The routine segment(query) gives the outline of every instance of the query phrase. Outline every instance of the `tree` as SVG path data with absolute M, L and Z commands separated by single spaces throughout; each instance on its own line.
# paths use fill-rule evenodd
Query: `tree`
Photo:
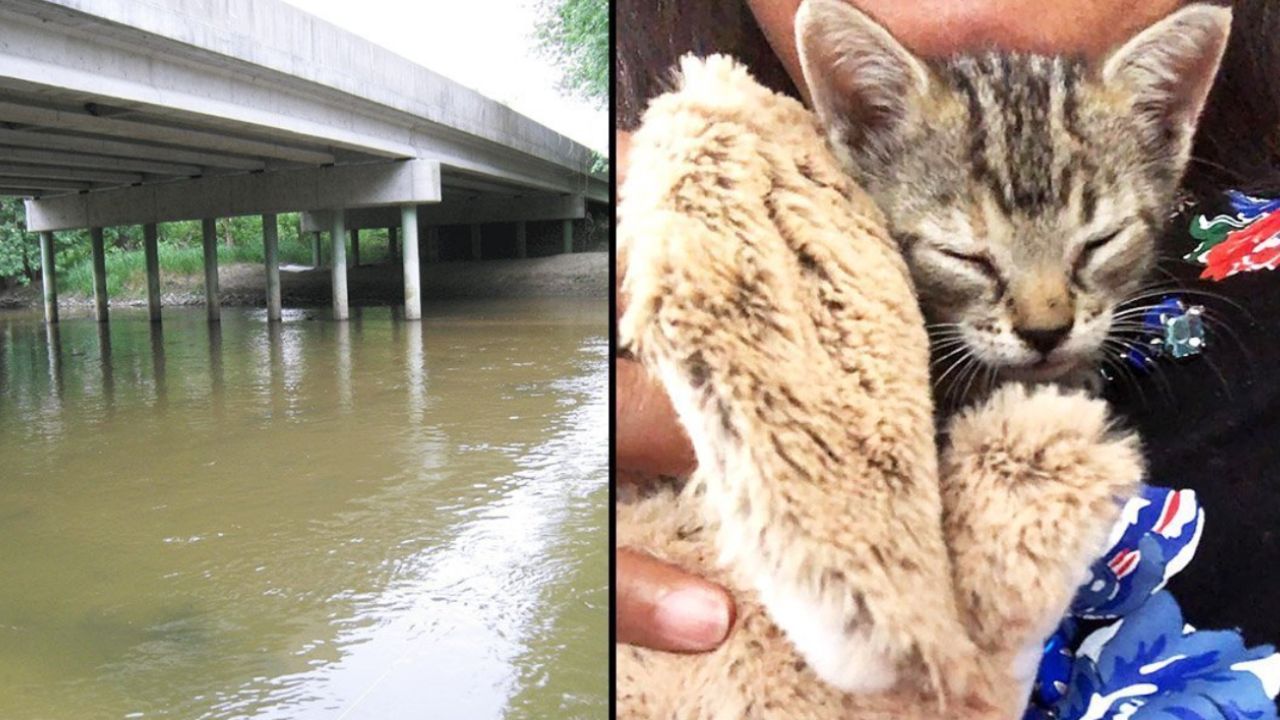
M 609 18 L 607 0 L 539 0 L 538 5 L 541 18 L 535 30 L 540 49 L 563 67 L 562 85 L 567 91 L 600 107 L 606 106 L 609 90 L 609 50 L 608 46 Z
M 0 198 L 0 278 L 18 278 L 19 282 L 24 284 L 34 277 L 35 269 L 39 267 L 38 253 L 34 241 L 34 236 L 25 232 L 25 209 L 20 198 Z

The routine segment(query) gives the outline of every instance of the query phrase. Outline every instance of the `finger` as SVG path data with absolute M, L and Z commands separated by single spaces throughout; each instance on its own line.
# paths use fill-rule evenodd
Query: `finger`
M 617 553 L 617 642 L 676 652 L 701 652 L 713 649 L 723 642 L 733 622 L 733 607 L 731 598 L 724 589 L 645 554 L 621 548 Z
M 615 361 L 615 379 L 617 386 L 615 414 L 617 465 L 620 470 L 649 474 L 683 476 L 692 471 L 697 464 L 692 446 L 662 386 L 636 362 L 620 358 Z

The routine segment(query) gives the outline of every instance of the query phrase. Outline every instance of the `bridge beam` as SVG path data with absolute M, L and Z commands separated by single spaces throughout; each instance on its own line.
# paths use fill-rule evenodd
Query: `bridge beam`
M 277 213 L 338 206 L 357 208 L 406 203 L 436 203 L 441 197 L 439 164 L 432 160 L 415 160 L 268 171 L 255 174 L 207 177 L 27 200 L 27 227 L 31 232 L 184 220 L 199 218 Z
M 0 161 L 84 168 L 124 172 L 183 176 L 202 175 L 202 168 L 198 166 L 150 160 L 138 160 L 64 151 L 22 148 L 0 147 Z
M 0 185 L 6 187 L 17 187 L 43 191 L 75 191 L 92 189 L 94 185 L 89 182 L 78 182 L 52 179 L 34 178 L 14 178 L 6 176 L 0 176 Z
M 26 129 L 22 130 L 0 129 L 0 142 L 11 146 L 72 151 L 84 154 L 123 157 L 161 161 L 167 163 L 182 163 L 204 167 L 251 171 L 262 171 L 266 166 L 263 161 L 252 158 L 186 150 L 176 148 L 150 145 L 125 139 L 115 140 L 69 135 L 58 135 Z
M 95 183 L 116 183 L 121 184 L 140 183 L 143 179 L 142 174 L 82 168 L 70 168 L 44 165 L 38 166 L 7 163 L 0 163 L 0 175 L 10 178 L 34 180 L 46 179 Z
M 585 199 L 579 195 L 562 196 L 546 195 L 533 197 L 513 198 L 488 197 L 471 200 L 447 200 L 419 207 L 417 215 L 422 225 L 439 225 L 575 219 L 586 217 Z M 396 207 L 367 207 L 346 210 L 347 227 L 365 229 L 389 227 L 399 222 L 399 212 Z M 325 211 L 302 213 L 302 231 L 327 230 L 331 221 Z

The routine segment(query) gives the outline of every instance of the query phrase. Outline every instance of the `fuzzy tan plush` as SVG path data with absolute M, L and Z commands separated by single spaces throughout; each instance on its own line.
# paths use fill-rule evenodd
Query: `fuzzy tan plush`
M 729 640 L 714 653 L 682 655 L 618 647 L 618 713 L 624 718 L 1019 718 L 1043 640 L 1055 625 L 1143 471 L 1137 439 L 1114 431 L 1101 401 L 1055 389 L 1009 386 L 952 420 L 943 452 L 936 449 L 926 332 L 903 260 L 871 202 L 838 168 L 812 115 L 794 100 L 773 94 L 727 57 L 683 61 L 675 90 L 655 100 L 635 136 L 619 214 L 619 254 L 629 306 L 619 322 L 619 342 L 660 378 L 693 442 L 700 468 L 682 490 L 660 490 L 617 507 L 618 544 L 637 547 L 730 587 L 739 605 Z

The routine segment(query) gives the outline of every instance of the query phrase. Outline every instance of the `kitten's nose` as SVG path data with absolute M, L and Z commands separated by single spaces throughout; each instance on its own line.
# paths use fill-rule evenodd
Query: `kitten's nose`
M 1071 324 L 1052 328 L 1016 329 L 1016 333 L 1028 346 L 1046 356 L 1050 354 L 1054 349 L 1060 345 L 1070 332 L 1072 328 Z

